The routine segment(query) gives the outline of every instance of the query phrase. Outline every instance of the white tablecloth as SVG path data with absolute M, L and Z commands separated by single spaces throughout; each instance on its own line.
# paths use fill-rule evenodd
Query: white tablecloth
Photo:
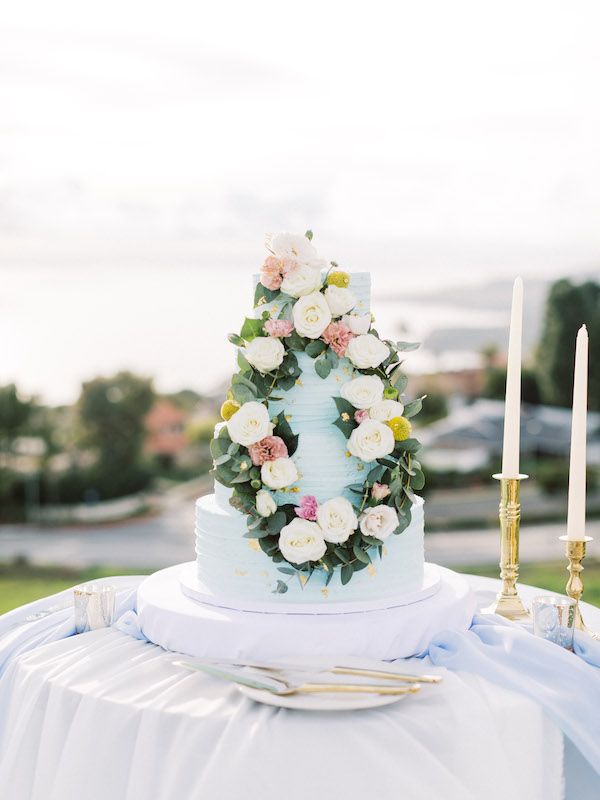
M 255 704 L 241 696 L 235 688 L 206 676 L 187 673 L 173 666 L 173 655 L 114 630 L 101 630 L 44 645 L 13 662 L 0 684 L 0 797 L 21 800 L 213 800 L 368 798 L 383 800 L 506 800 L 557 800 L 562 797 L 563 751 L 562 735 L 534 702 L 470 674 L 445 673 L 444 683 L 419 697 L 367 712 L 315 714 L 282 710 Z M 582 800 L 599 796 L 577 755 L 570 754 L 585 785 L 575 796 Z M 474 586 L 489 588 L 491 583 L 477 579 Z

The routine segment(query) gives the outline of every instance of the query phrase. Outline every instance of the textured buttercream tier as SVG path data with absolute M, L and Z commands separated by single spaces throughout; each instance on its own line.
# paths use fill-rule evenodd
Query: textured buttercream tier
M 424 572 L 424 540 L 423 501 L 419 499 L 412 509 L 412 522 L 402 534 L 390 536 L 384 543 L 383 556 L 380 560 L 376 547 L 370 550 L 373 565 L 354 574 L 351 581 L 343 587 L 338 572 L 326 588 L 325 583 L 326 575 L 316 571 L 303 588 L 297 577 L 290 578 L 278 571 L 277 566 L 260 548 L 257 541 L 243 537 L 247 530 L 244 516 L 230 506 L 226 509 L 216 502 L 215 495 L 207 495 L 196 502 L 196 545 L 198 576 L 200 582 L 218 597 L 237 599 L 242 607 L 244 600 L 260 600 L 275 603 L 309 603 L 352 602 L 391 598 L 420 589 Z M 273 594 L 277 581 L 282 579 L 289 581 L 286 594 Z

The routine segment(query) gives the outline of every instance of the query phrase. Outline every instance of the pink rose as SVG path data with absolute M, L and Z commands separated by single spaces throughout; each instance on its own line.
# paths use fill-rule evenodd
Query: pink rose
M 354 414 L 354 420 L 359 424 L 368 419 L 369 417 L 369 413 L 367 409 L 357 409 Z
M 266 436 L 258 442 L 249 446 L 248 451 L 254 466 L 262 466 L 266 461 L 271 461 L 288 456 L 288 450 L 284 440 L 277 436 Z
M 295 512 L 297 516 L 305 520 L 316 521 L 317 515 L 318 503 L 316 497 L 309 495 L 304 495 L 300 501 L 300 505 L 295 508 Z
M 273 256 L 268 256 L 261 268 L 260 281 L 265 288 L 272 290 L 276 290 L 280 288 L 284 277 L 287 273 L 295 264 L 293 259 L 286 258 L 280 259 Z
M 388 485 L 375 482 L 373 485 L 371 492 L 372 497 L 377 500 L 381 500 L 390 495 L 390 489 Z
M 323 339 L 339 357 L 343 357 L 349 343 L 354 336 L 348 327 L 343 322 L 331 322 L 322 334 Z
M 290 336 L 294 328 L 293 323 L 287 320 L 282 320 L 268 319 L 263 326 L 266 333 L 270 336 L 279 338 Z

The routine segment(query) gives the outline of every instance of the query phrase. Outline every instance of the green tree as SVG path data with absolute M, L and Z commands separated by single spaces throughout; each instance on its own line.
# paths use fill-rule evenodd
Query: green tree
M 590 338 L 589 381 L 589 407 L 593 410 L 600 409 L 600 285 L 592 280 L 576 286 L 570 280 L 562 279 L 553 284 L 548 295 L 543 330 L 536 357 L 536 370 L 543 402 L 570 408 L 572 401 L 575 344 L 578 330 L 583 323 L 587 325 Z
M 16 437 L 23 433 L 34 407 L 33 401 L 22 399 L 19 395 L 17 388 L 13 383 L 0 388 L 0 453 L 3 462 L 12 448 L 13 442 Z
M 97 457 L 96 471 L 99 481 L 105 486 L 109 485 L 103 495 L 116 495 L 119 486 L 129 486 L 136 482 L 131 480 L 132 475 L 139 472 L 144 438 L 144 419 L 152 404 L 155 396 L 151 380 L 139 377 L 127 372 L 122 372 L 111 378 L 99 378 L 83 384 L 81 395 L 78 402 L 79 419 L 82 430 L 82 444 L 95 450 Z
M 491 367 L 486 370 L 484 387 L 482 393 L 483 397 L 491 399 L 504 400 L 506 388 L 506 367 Z M 538 405 L 541 401 L 539 386 L 537 376 L 534 370 L 523 367 L 521 378 L 521 394 L 523 403 Z

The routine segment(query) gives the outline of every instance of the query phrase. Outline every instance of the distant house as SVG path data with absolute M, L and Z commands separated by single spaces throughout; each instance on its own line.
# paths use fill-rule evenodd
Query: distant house
M 185 433 L 185 424 L 188 414 L 167 399 L 158 399 L 145 417 L 146 436 L 144 450 L 148 455 L 155 456 L 166 461 L 172 461 L 187 447 L 187 441 Z
M 504 405 L 503 401 L 479 400 L 471 404 L 462 406 L 451 412 L 449 416 L 419 431 L 419 436 L 424 446 L 424 460 L 429 467 L 440 469 L 453 469 L 464 472 L 486 466 L 493 459 L 499 459 L 502 452 Z M 570 447 L 571 410 L 558 407 L 523 405 L 521 417 L 521 451 L 524 456 L 553 456 L 568 458 Z M 588 465 L 600 465 L 600 413 L 588 413 Z

